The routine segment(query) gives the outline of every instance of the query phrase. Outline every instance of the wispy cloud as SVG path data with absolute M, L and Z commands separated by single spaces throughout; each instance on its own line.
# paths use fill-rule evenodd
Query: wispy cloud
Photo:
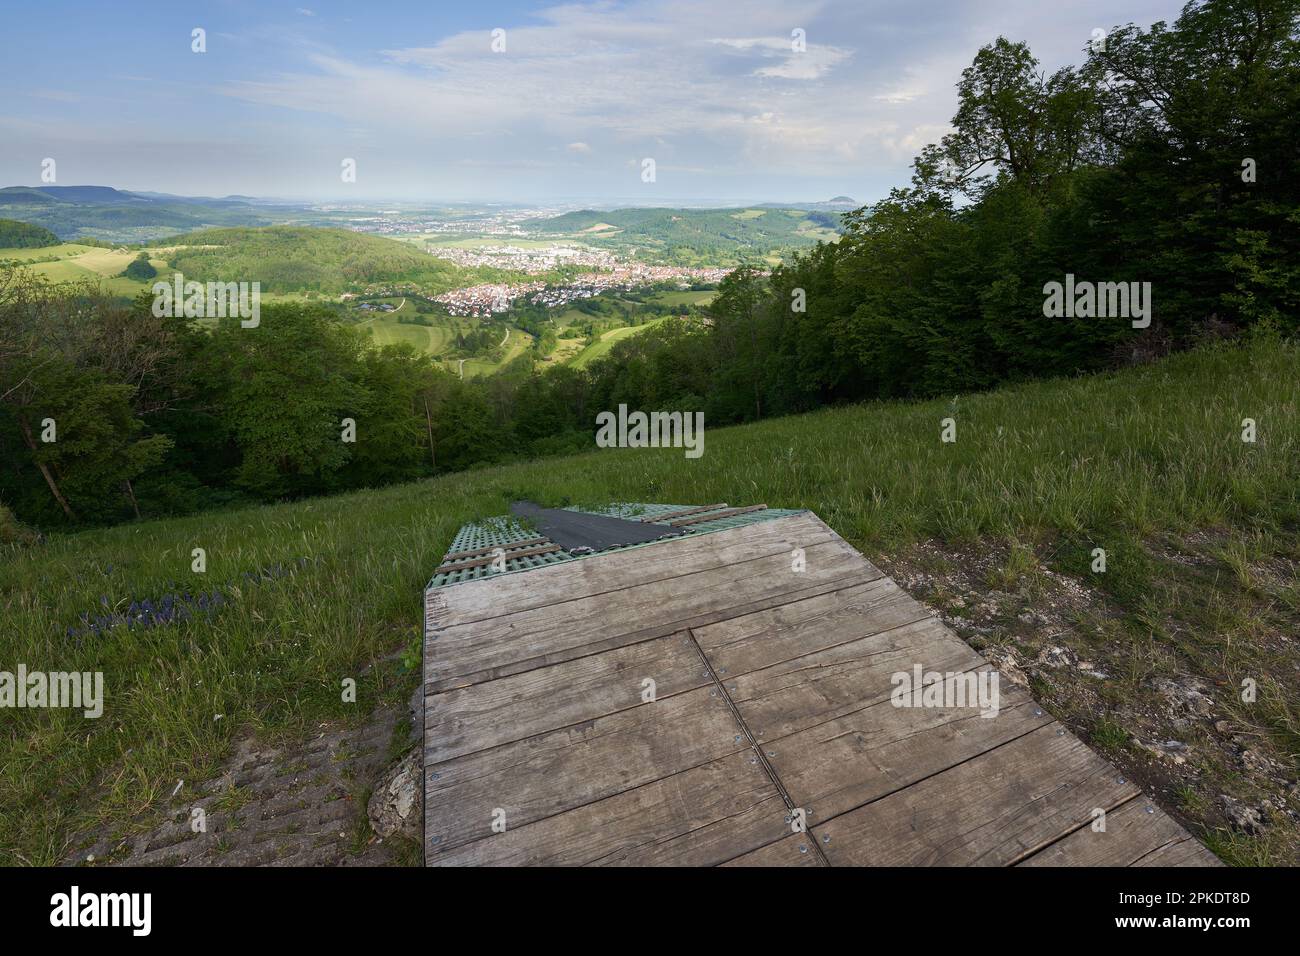
M 205 184 L 201 192 L 258 191 L 281 194 L 300 188 L 339 192 L 338 157 L 359 158 L 359 185 L 386 195 L 433 194 L 455 182 L 481 196 L 501 190 L 626 195 L 655 189 L 666 195 L 744 193 L 755 198 L 815 197 L 825 191 L 876 194 L 907 179 L 910 158 L 944 133 L 955 106 L 955 83 L 978 48 L 1001 33 L 1029 41 L 1047 68 L 1077 60 L 1094 26 L 1176 15 L 1179 0 L 1097 0 L 1086 10 L 1044 7 L 1038 0 L 874 0 L 868 7 L 858 0 L 583 0 L 523 12 L 484 1 L 472 14 L 480 29 L 442 29 L 437 6 L 387 4 L 341 23 L 304 6 L 288 19 L 222 18 L 233 33 L 210 31 L 208 56 L 191 56 L 187 36 L 153 79 L 169 110 L 213 117 L 231 156 L 257 157 L 258 167 L 231 169 L 230 185 Z M 24 73 L 0 72 L 14 91 L 0 121 L 23 119 L 34 130 L 0 154 L 0 176 L 10 166 L 29 179 L 28 159 L 6 164 L 7 156 L 51 155 L 49 141 L 64 144 L 89 169 L 130 168 L 136 188 L 185 189 L 177 178 L 198 167 L 164 160 L 182 149 L 188 157 L 207 135 L 181 127 L 171 132 L 174 142 L 151 159 L 147 151 L 119 149 L 120 165 L 106 163 L 105 138 L 131 136 L 157 121 L 146 105 L 117 107 L 111 120 L 93 105 L 102 100 L 101 78 L 114 70 L 86 68 L 78 84 L 79 60 L 59 60 L 53 38 L 51 70 L 59 88 L 24 89 Z M 149 82 L 150 60 L 127 33 L 113 39 L 141 81 Z M 653 188 L 640 182 L 640 162 L 654 157 L 660 174 Z

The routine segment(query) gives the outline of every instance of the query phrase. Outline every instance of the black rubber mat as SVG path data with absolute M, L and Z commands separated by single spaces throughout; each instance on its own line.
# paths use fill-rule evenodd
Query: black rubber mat
M 583 553 L 650 541 L 682 534 L 681 530 L 637 521 L 560 509 L 544 508 L 531 502 L 519 501 L 511 504 L 511 513 L 529 522 L 536 531 L 571 553 Z

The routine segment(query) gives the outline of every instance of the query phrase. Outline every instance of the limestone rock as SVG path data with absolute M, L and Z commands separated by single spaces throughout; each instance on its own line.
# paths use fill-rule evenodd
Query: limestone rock
M 383 838 L 398 833 L 418 842 L 422 837 L 423 815 L 421 779 L 422 761 L 422 749 L 417 745 L 400 761 L 386 772 L 372 794 L 368 807 L 368 815 L 374 831 Z

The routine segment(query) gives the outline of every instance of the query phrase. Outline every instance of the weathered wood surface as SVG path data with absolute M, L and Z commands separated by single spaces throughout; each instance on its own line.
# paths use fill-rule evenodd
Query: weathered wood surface
M 487 555 L 442 564 L 437 568 L 435 573 L 450 573 L 456 571 L 488 566 L 497 561 L 521 559 L 564 551 L 559 545 L 547 544 L 520 550 L 506 551 L 501 548 L 497 548 Z
M 788 551 L 585 596 L 542 607 L 503 613 L 489 619 L 445 627 L 436 635 L 437 654 L 426 658 L 426 682 L 431 690 L 488 680 L 669 634 L 681 629 L 700 626 L 801 595 L 815 588 L 860 579 L 862 571 L 855 554 L 841 541 L 826 540 L 807 548 L 808 570 L 791 574 Z M 559 565 L 502 577 L 502 582 L 556 569 Z M 634 549 L 650 555 L 667 550 L 660 545 Z M 599 561 L 595 557 L 567 563 L 579 566 Z
M 715 511 L 727 508 L 727 502 L 709 505 L 697 506 L 682 509 L 657 515 L 641 517 L 639 520 L 643 522 L 662 522 L 710 511 Z
M 991 666 L 810 513 L 430 590 L 425 600 L 425 851 L 429 864 L 824 866 L 828 865 L 1213 865 L 1216 858 L 1018 688 L 1001 681 L 996 712 L 973 701 L 903 708 L 890 699 L 895 676 L 914 668 L 979 677 Z M 1106 832 L 1091 828 L 1098 810 L 1106 812 Z
M 750 506 L 724 509 L 719 511 L 702 514 L 691 517 L 680 518 L 667 522 L 674 527 L 683 527 L 750 513 L 758 511 L 766 510 L 766 505 L 761 504 Z
M 1199 842 L 1158 809 L 1145 795 L 1139 795 L 1098 820 L 1089 820 L 1088 824 L 1019 864 L 1025 866 L 1151 866 L 1219 865 L 1219 861 Z
M 444 556 L 443 561 L 444 565 L 462 559 L 481 557 L 485 555 L 490 555 L 499 550 L 504 551 L 508 554 L 513 551 L 544 545 L 551 543 L 547 537 L 538 536 L 494 545 L 488 545 L 477 548 L 456 552 L 450 552 Z

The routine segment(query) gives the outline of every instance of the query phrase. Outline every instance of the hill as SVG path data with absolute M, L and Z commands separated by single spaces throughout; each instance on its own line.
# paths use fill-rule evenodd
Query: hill
M 143 205 L 152 203 L 152 200 L 137 194 L 106 186 L 90 185 L 68 186 L 47 185 L 32 188 L 36 191 L 58 201 L 77 203 L 93 203 L 113 205 L 120 204 L 130 204 Z
M 60 240 L 49 230 L 20 221 L 8 219 L 0 219 L 0 249 L 17 248 L 40 248 L 58 245 Z
M 650 261 L 681 265 L 712 264 L 733 265 L 747 258 L 767 258 L 783 250 L 801 248 L 838 238 L 839 214 L 828 211 L 774 207 L 710 209 L 641 208 L 606 211 L 582 210 L 529 222 L 526 227 L 537 233 L 568 236 L 598 246 L 637 250 L 638 257 Z
M 33 205 L 52 204 L 58 201 L 35 187 L 12 186 L 0 188 L 0 205 Z
M 197 281 L 261 281 L 263 292 L 284 293 L 311 291 L 335 294 L 371 286 L 408 285 L 436 294 L 473 281 L 473 272 L 414 249 L 411 245 L 394 240 L 338 229 L 280 226 L 263 228 L 224 228 L 198 231 L 170 239 L 167 244 L 178 247 L 167 260 L 170 267 Z
M 315 734 L 316 723 L 402 699 L 417 683 L 422 588 L 461 523 L 504 511 L 509 498 L 524 496 L 546 504 L 633 501 L 764 503 L 813 510 L 907 588 L 925 597 L 1012 679 L 1028 679 L 1051 712 L 1157 791 L 1168 808 L 1231 863 L 1296 862 L 1297 825 L 1279 813 L 1248 834 L 1225 823 L 1223 807 L 1286 800 L 1285 768 L 1293 762 L 1300 697 L 1296 684 L 1300 551 L 1300 411 L 1293 392 L 1298 346 L 1266 342 L 1253 348 L 1211 347 L 1121 373 L 1035 383 L 953 400 L 866 404 L 708 432 L 705 469 L 675 449 L 621 449 L 494 467 L 375 491 L 52 537 L 46 543 L 4 553 L 0 565 L 0 607 L 13 660 L 109 674 L 111 706 L 99 722 L 58 710 L 14 710 L 0 745 L 0 863 L 58 863 L 67 839 L 102 821 L 117 826 L 160 808 L 180 778 L 189 786 L 215 775 L 247 724 L 285 735 Z M 83 615 L 103 616 L 174 593 L 218 590 L 224 601 L 179 623 L 80 637 Z M 1154 757 L 1150 746 L 1179 740 L 1196 763 Z M 340 703 L 339 675 L 358 675 L 359 705 Z M 1261 424 L 1257 443 L 1240 440 L 1240 419 L 1248 414 Z M 1259 701 L 1246 707 L 1238 697 L 1244 676 L 1258 683 Z M 956 416 L 958 441 L 940 442 L 940 419 Z M 208 555 L 205 575 L 192 574 L 191 550 L 201 545 Z M 1104 572 L 1093 571 L 1097 546 L 1110 558 Z M 1202 699 L 1210 714 L 1181 706 Z M 1244 769 L 1238 738 L 1253 754 Z M 392 655 L 407 646 L 405 668 Z
M 242 201 L 200 200 L 135 193 L 104 186 L 78 186 L 0 187 L 0 216 L 24 221 L 47 229 L 64 240 L 92 237 L 114 242 L 148 241 L 179 232 L 220 225 L 239 226 L 267 225 L 284 219 L 284 211 L 270 206 L 257 206 Z

